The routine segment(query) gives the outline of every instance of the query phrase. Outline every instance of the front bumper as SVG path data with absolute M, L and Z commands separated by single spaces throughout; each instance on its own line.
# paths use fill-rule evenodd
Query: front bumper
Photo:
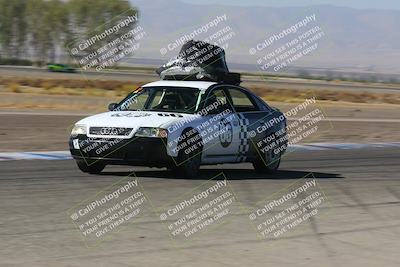
M 71 155 L 76 160 L 83 160 L 88 162 L 92 162 L 100 161 L 106 164 L 117 165 L 130 165 L 156 167 L 164 167 L 171 166 L 175 160 L 167 154 L 167 140 L 160 138 L 138 137 L 134 137 L 130 139 L 102 138 L 90 138 L 85 135 L 79 135 L 74 137 L 70 137 L 69 144 Z

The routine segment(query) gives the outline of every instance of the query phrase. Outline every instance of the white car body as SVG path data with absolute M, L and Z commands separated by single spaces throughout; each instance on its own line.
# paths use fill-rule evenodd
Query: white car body
M 265 121 L 266 117 L 279 111 L 266 105 L 259 110 L 244 112 L 235 112 L 232 103 L 232 112 L 228 111 L 217 114 L 201 114 L 197 113 L 191 114 L 167 111 L 151 111 L 147 110 L 135 111 L 129 111 L 115 110 L 91 116 L 78 121 L 75 125 L 87 128 L 86 137 L 93 140 L 101 139 L 103 143 L 109 139 L 134 140 L 139 128 L 148 127 L 166 129 L 168 133 L 165 145 L 167 155 L 174 159 L 178 157 L 181 149 L 179 140 L 186 133 L 191 130 L 201 136 L 202 143 L 201 164 L 233 163 L 247 161 L 249 153 L 253 146 L 250 133 L 254 135 Z M 216 89 L 223 90 L 236 90 L 248 95 L 249 98 L 258 109 L 262 100 L 252 94 L 244 88 L 232 85 L 220 84 L 214 82 L 196 81 L 167 81 L 163 80 L 142 85 L 142 89 L 163 87 L 186 88 L 194 88 L 199 90 L 199 99 Z M 75 150 L 82 149 L 77 138 L 72 135 L 70 144 L 71 152 L 75 159 L 80 158 Z M 110 138 L 110 132 L 118 128 L 129 128 L 131 132 L 122 134 L 114 133 Z M 275 124 L 279 128 L 286 128 L 286 120 Z M 99 126 L 100 132 L 93 133 L 88 129 L 94 129 Z M 196 105 L 201 105 L 198 100 Z M 95 160 L 102 160 L 100 157 Z

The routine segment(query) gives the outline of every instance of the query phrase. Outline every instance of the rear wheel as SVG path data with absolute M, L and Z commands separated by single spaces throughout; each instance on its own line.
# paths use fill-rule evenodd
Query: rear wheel
M 272 173 L 277 171 L 280 165 L 281 159 L 281 153 L 275 153 L 273 149 L 270 149 L 258 156 L 257 159 L 253 162 L 253 166 L 255 170 L 259 172 Z M 263 158 L 259 157 L 262 156 Z
M 83 160 L 77 160 L 76 162 L 78 167 L 82 172 L 86 173 L 95 174 L 99 174 L 104 169 L 106 165 L 103 163 L 99 161 L 93 163 L 87 162 Z

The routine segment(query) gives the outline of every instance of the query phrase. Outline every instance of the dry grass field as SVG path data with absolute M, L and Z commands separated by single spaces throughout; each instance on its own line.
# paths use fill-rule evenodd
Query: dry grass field
M 129 82 L 125 81 L 105 80 L 66 79 L 23 78 L 0 78 L 0 92 L 18 93 L 21 94 L 25 93 L 34 94 L 57 95 L 91 96 L 108 97 L 120 97 L 125 95 L 146 82 L 142 81 Z M 396 104 L 400 104 L 400 94 L 388 93 L 375 93 L 359 91 L 360 92 L 354 92 L 326 90 L 315 90 L 310 92 L 306 90 L 284 89 L 271 88 L 267 85 L 252 85 L 248 87 L 258 95 L 269 101 L 292 103 L 301 102 L 311 94 L 321 101 L 325 101 L 359 103 L 373 103 Z M 2 104 L 0 100 L 0 108 Z

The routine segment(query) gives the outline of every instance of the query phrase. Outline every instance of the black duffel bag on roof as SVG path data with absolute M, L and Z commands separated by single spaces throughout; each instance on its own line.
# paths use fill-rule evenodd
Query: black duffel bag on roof
M 238 85 L 241 82 L 239 73 L 230 73 L 226 63 L 224 48 L 201 41 L 190 40 L 183 45 L 177 57 L 156 70 L 161 79 L 165 80 L 210 81 L 234 84 Z

